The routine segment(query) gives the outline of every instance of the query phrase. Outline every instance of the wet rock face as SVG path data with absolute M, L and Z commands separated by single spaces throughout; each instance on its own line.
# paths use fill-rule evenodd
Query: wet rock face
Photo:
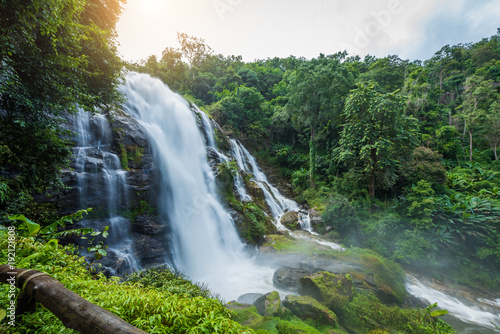
M 115 153 L 120 156 L 122 167 L 128 170 L 127 177 L 127 182 L 130 188 L 131 203 L 138 203 L 145 200 L 155 206 L 155 194 L 157 193 L 158 175 L 154 161 L 153 152 L 146 133 L 138 121 L 121 111 L 109 111 L 109 118 L 113 133 L 113 145 Z
M 312 319 L 322 324 L 327 325 L 334 327 L 337 321 L 337 318 L 334 312 L 333 312 L 319 302 L 313 298 L 309 296 L 301 296 L 287 295 L 284 301 L 283 300 L 283 305 L 287 308 L 295 315 L 301 319 L 305 320 Z
M 81 209 L 94 208 L 90 216 L 79 223 L 79 227 L 91 227 L 99 231 L 110 224 L 107 217 L 122 216 L 129 232 L 129 238 L 133 240 L 133 246 L 128 252 L 132 253 L 142 267 L 163 263 L 170 257 L 169 248 L 168 226 L 155 214 L 141 209 L 145 207 L 150 208 L 156 206 L 159 174 L 156 169 L 152 148 L 145 130 L 137 120 L 120 110 L 109 110 L 101 114 L 67 115 L 65 128 L 72 132 L 70 139 L 75 143 L 74 156 L 69 169 L 62 171 L 62 180 L 68 188 L 60 194 L 45 201 L 52 201 L 62 215 L 68 215 Z M 125 274 L 127 265 L 124 260 L 110 248 L 108 254 L 99 261 L 110 274 Z M 110 175 L 116 178 L 114 189 L 110 191 Z M 120 198 L 110 211 L 110 203 L 116 197 Z M 115 241 L 109 240 L 101 240 L 106 244 L 111 244 Z M 68 240 L 84 246 L 79 240 Z
M 257 201 L 261 201 L 265 202 L 265 196 L 263 191 L 259 185 L 253 181 L 249 181 L 247 185 L 250 196 L 256 200 Z
M 277 287 L 293 291 L 298 291 L 301 287 L 301 279 L 313 273 L 315 270 L 311 268 L 298 268 L 282 267 L 277 269 L 273 275 L 273 282 L 275 285 Z
M 163 223 L 158 215 L 142 214 L 137 216 L 136 216 L 132 224 L 132 228 L 134 244 L 143 267 L 146 267 L 157 264 L 164 263 L 171 258 L 169 247 L 170 242 L 168 236 L 169 230 L 169 226 Z

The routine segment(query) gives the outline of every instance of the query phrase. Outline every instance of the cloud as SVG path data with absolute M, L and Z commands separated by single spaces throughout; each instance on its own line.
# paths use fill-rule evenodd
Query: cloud
M 161 1 L 166 5 L 152 13 L 145 13 L 140 0 L 128 0 L 126 12 L 119 27 L 120 50 L 126 58 L 140 59 L 152 54 L 158 54 L 167 46 L 177 46 L 176 35 L 177 31 L 205 39 L 216 52 L 226 55 L 242 55 L 246 61 L 271 57 L 303 56 L 307 58 L 317 57 L 319 53 L 330 54 L 349 48 L 351 54 L 383 56 L 395 53 L 404 59 L 428 59 L 444 45 L 475 41 L 495 34 L 500 14 L 500 0 L 421 0 L 417 2 L 412 0 L 253 0 L 175 0 Z
M 446 45 L 454 45 L 462 43 L 476 42 L 495 34 L 497 29 L 500 24 L 498 20 L 500 16 L 500 0 L 486 0 L 482 1 L 472 0 L 462 0 L 456 1 L 440 8 L 430 16 L 427 20 L 422 23 L 422 34 L 415 45 L 409 53 L 415 58 L 424 60 L 429 58 L 436 52 Z

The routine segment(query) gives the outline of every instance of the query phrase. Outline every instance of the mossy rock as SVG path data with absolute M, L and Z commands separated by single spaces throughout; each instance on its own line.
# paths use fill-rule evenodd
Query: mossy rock
M 263 316 L 278 316 L 283 315 L 284 311 L 281 305 L 281 300 L 278 291 L 273 291 L 262 296 L 257 299 L 253 304 L 257 309 L 258 313 Z
M 289 229 L 293 231 L 298 230 L 300 230 L 300 226 L 298 213 L 294 211 L 289 211 L 284 214 L 281 218 L 280 223 Z
M 246 304 L 239 303 L 235 301 L 232 301 L 226 304 L 226 306 L 234 314 L 233 319 L 242 325 L 252 327 L 256 327 L 264 321 L 263 317 L 259 313 L 254 305 Z
M 370 250 L 357 248 L 352 248 L 343 253 L 338 254 L 338 258 L 343 261 L 359 265 L 361 271 L 354 271 L 350 272 L 355 287 L 369 292 L 373 292 L 383 303 L 390 304 L 397 304 L 402 302 L 406 294 L 405 279 L 405 274 L 401 267 L 393 261 L 389 260 Z
M 261 187 L 256 182 L 252 181 L 248 181 L 247 183 L 247 187 L 250 194 L 255 201 L 265 201 L 265 196 L 263 191 Z
M 283 300 L 283 305 L 287 308 L 296 316 L 301 319 L 306 320 L 311 319 L 321 324 L 330 326 L 335 327 L 337 321 L 337 317 L 334 312 L 333 312 L 315 299 L 309 296 L 303 296 L 287 295 L 284 301 Z
M 293 254 L 297 254 L 309 256 L 329 256 L 336 255 L 339 251 L 332 250 L 329 246 L 320 245 L 316 243 L 302 239 L 295 238 L 289 235 L 278 234 L 274 235 L 267 235 L 264 240 L 263 244 L 261 248 L 265 249 L 269 252 Z
M 304 277 L 300 280 L 301 284 L 299 288 L 299 294 L 311 296 L 335 312 L 340 311 L 342 307 L 353 299 L 353 288 L 352 279 L 350 274 L 335 274 L 325 271 L 320 272 Z

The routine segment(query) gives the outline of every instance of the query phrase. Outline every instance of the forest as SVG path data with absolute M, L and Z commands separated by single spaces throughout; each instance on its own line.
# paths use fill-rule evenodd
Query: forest
M 241 56 L 217 54 L 203 39 L 178 32 L 178 46 L 167 46 L 159 57 L 154 55 L 135 64 L 119 58 L 116 46 L 116 26 L 125 0 L 12 0 L 0 2 L 0 206 L 1 264 L 12 258 L 7 249 L 9 226 L 16 226 L 16 257 L 18 267 L 45 271 L 88 300 L 111 311 L 137 327 L 152 333 L 304 333 L 329 333 L 328 328 L 313 321 L 303 323 L 288 312 L 266 321 L 266 327 L 249 329 L 246 317 L 228 310 L 219 298 L 202 285 L 192 283 L 183 275 L 162 267 L 133 274 L 124 281 L 92 272 L 91 262 L 107 255 L 102 241 L 88 249 L 95 255 L 90 261 L 78 256 L 77 247 L 66 241 L 72 238 L 106 238 L 107 230 L 98 232 L 88 228 L 71 230 L 71 224 L 91 212 L 90 208 L 64 216 L 42 198 L 56 196 L 68 188 L 61 177 L 63 170 L 69 170 L 73 155 L 64 116 L 80 109 L 92 112 L 119 108 L 125 99 L 118 88 L 124 81 L 125 70 L 150 74 L 195 105 L 221 126 L 218 141 L 223 135 L 238 139 L 256 156 L 259 164 L 275 171 L 296 202 L 320 213 L 322 221 L 315 231 L 351 250 L 364 249 L 396 267 L 474 288 L 500 291 L 500 31 L 478 42 L 444 46 L 428 60 L 404 60 L 395 55 L 379 58 L 369 55 L 363 58 L 341 51 L 311 59 L 293 57 L 243 61 Z M 431 307 L 414 312 L 385 306 L 371 297 L 361 296 L 337 310 L 346 322 L 358 323 L 354 317 L 375 319 L 384 326 L 363 325 L 360 333 L 390 333 L 386 329 L 394 325 L 398 333 L 453 333 L 444 322 L 437 321 Z M 40 304 L 35 312 L 19 317 L 17 333 L 67 333 L 61 322 Z M 0 330 L 7 330 L 7 316 L 8 287 L 3 283 L 0 298 Z M 249 239 L 251 244 L 259 244 L 270 231 L 257 222 L 257 231 Z M 255 212 L 254 220 L 264 219 L 263 213 L 251 205 L 241 209 L 245 217 Z M 221 174 L 236 175 L 238 167 L 230 163 L 220 168 Z M 401 319 L 412 319 L 413 328 L 406 324 Z M 135 210 L 153 210 L 145 205 Z M 367 316 L 366 309 L 378 310 Z M 236 201 L 230 195 L 225 201 Z
M 240 57 L 217 55 L 202 39 L 178 33 L 179 47 L 167 47 L 159 58 L 152 56 L 142 62 L 128 65 L 130 69 L 152 74 L 201 107 L 222 126 L 224 131 L 248 144 L 262 162 L 278 169 L 284 180 L 292 184 L 296 200 L 321 209 L 325 224 L 345 245 L 369 248 L 404 265 L 447 272 L 461 283 L 494 287 L 499 285 L 500 243 L 500 166 L 498 148 L 500 141 L 500 29 L 497 34 L 474 43 L 445 46 L 426 62 L 403 60 L 395 55 L 379 58 L 368 55 L 364 59 L 341 52 L 308 60 L 294 57 L 268 59 L 245 63 Z

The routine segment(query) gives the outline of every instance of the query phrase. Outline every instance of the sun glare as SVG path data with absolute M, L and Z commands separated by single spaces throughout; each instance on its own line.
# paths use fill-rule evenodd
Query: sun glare
M 163 0 L 142 0 L 144 4 L 144 8 L 147 10 L 153 10 L 157 9 L 162 1 L 165 1 Z

